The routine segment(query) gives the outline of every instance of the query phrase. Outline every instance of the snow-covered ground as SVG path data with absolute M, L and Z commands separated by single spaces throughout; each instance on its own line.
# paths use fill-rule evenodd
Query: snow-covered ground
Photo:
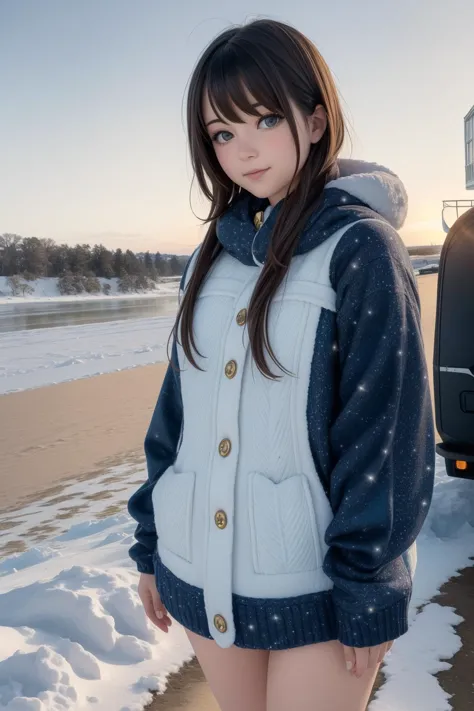
M 147 623 L 137 592 L 138 575 L 127 553 L 135 527 L 126 510 L 126 500 L 146 476 L 142 465 L 115 467 L 107 476 L 66 486 L 61 493 L 0 518 L 2 549 L 26 547 L 24 552 L 0 560 L 0 709 L 11 711 L 93 711 L 138 711 L 150 697 L 149 689 L 164 689 L 167 673 L 178 669 L 192 655 L 186 635 L 176 624 L 167 636 Z
M 425 273 L 433 273 L 439 269 L 440 259 L 440 254 L 433 255 L 429 255 L 416 257 L 411 258 L 412 265 L 414 269 L 415 275 L 418 276 L 425 270 L 431 269 L 433 271 Z
M 174 621 L 167 636 L 147 622 L 137 592 L 138 575 L 128 555 L 135 525 L 126 512 L 126 501 L 145 477 L 144 463 L 117 467 L 98 479 L 84 479 L 43 500 L 0 518 L 3 550 L 25 548 L 24 552 L 0 559 L 0 710 L 7 711 L 140 711 L 150 699 L 149 689 L 164 690 L 168 674 L 193 656 L 184 630 Z M 458 570 L 473 563 L 469 557 L 474 554 L 474 483 L 446 477 L 443 460 L 438 459 L 433 503 L 418 543 L 418 564 L 411 607 L 412 625 L 408 633 L 397 641 L 385 662 L 386 681 L 369 711 L 449 711 L 452 707 L 434 675 L 449 665 L 445 662 L 462 646 L 455 628 L 462 619 L 450 608 L 429 602 L 445 581 Z
M 438 252 L 438 254 L 418 256 L 412 256 L 411 259 L 412 265 L 415 269 L 430 264 L 439 265 L 441 255 Z
M 103 294 L 89 294 L 85 293 L 77 295 L 63 296 L 59 292 L 57 284 L 58 280 L 52 277 L 40 278 L 30 282 L 25 282 L 33 289 L 33 293 L 23 296 L 12 296 L 11 289 L 8 284 L 8 277 L 0 276 L 0 304 L 33 302 L 35 303 L 57 301 L 63 302 L 70 301 L 106 299 L 117 297 L 128 299 L 152 297 L 176 294 L 180 280 L 174 277 L 164 278 L 158 283 L 156 289 L 145 292 L 129 293 L 124 294 L 118 290 L 118 278 L 107 279 L 99 278 L 100 285 L 109 284 L 111 293 L 107 296 Z
M 168 338 L 174 323 L 174 317 L 153 317 L 91 324 L 0 333 L 0 394 L 43 386 L 167 360 L 166 350 Z

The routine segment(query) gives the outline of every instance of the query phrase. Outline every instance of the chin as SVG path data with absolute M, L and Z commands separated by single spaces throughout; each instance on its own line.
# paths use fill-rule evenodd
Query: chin
M 281 200 L 285 196 L 289 186 L 289 182 L 282 185 L 283 186 L 270 187 L 267 185 L 253 185 L 245 188 L 248 192 L 258 198 L 263 199 L 265 198 L 272 202 L 272 199 L 275 198 L 274 202 L 275 204 Z
M 275 190 L 267 186 L 263 185 L 252 185 L 245 188 L 251 194 L 258 198 L 264 199 L 269 197 L 275 194 Z
M 252 189 L 246 188 L 247 192 L 248 192 L 255 197 L 262 199 L 268 198 L 268 190 L 255 188 Z

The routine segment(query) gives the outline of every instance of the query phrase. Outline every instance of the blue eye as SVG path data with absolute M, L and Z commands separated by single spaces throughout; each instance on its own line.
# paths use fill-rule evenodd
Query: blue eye
M 262 127 L 268 129 L 275 128 L 283 119 L 283 117 L 277 114 L 268 114 L 265 116 L 261 117 L 258 123 L 258 128 Z M 233 134 L 230 132 L 225 130 L 221 130 L 212 135 L 211 140 L 214 142 L 222 145 L 228 143 L 233 138 Z M 265 126 L 264 121 L 266 124 Z
M 218 132 L 212 136 L 212 141 L 217 143 L 221 143 L 221 144 L 229 142 L 230 138 L 232 138 L 232 134 L 228 131 L 220 131 Z M 219 140 L 219 136 L 220 137 L 226 135 L 231 137 L 228 139 Z
M 261 118 L 258 125 L 261 126 L 263 122 L 267 122 L 267 125 L 263 127 L 265 128 L 273 128 L 277 126 L 281 121 L 282 117 L 276 114 L 269 114 Z

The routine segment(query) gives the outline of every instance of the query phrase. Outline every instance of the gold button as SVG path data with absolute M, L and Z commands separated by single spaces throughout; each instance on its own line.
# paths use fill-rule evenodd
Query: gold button
M 259 211 L 255 214 L 254 219 L 254 225 L 257 230 L 263 225 L 264 219 L 264 211 Z
M 214 617 L 214 625 L 217 629 L 219 632 L 224 633 L 227 631 L 227 624 L 225 619 L 222 615 L 218 614 L 217 613 Z
M 218 510 L 215 515 L 215 522 L 218 528 L 223 529 L 227 526 L 227 517 L 224 511 L 222 510 Z
M 235 360 L 231 360 L 226 364 L 225 369 L 225 374 L 227 378 L 232 379 L 235 375 L 237 371 L 237 364 Z
M 236 317 L 237 324 L 240 326 L 244 326 L 247 320 L 247 309 L 243 307 L 238 313 Z
M 226 457 L 230 454 L 231 448 L 231 443 L 229 439 L 224 439 L 220 442 L 219 447 L 219 452 L 220 456 L 225 457 Z

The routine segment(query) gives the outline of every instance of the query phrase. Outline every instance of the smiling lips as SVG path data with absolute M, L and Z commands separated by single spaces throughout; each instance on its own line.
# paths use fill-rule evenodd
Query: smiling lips
M 253 180 L 257 180 L 263 176 L 269 169 L 269 168 L 265 169 L 259 170 L 254 171 L 244 174 L 246 178 L 247 177 Z

